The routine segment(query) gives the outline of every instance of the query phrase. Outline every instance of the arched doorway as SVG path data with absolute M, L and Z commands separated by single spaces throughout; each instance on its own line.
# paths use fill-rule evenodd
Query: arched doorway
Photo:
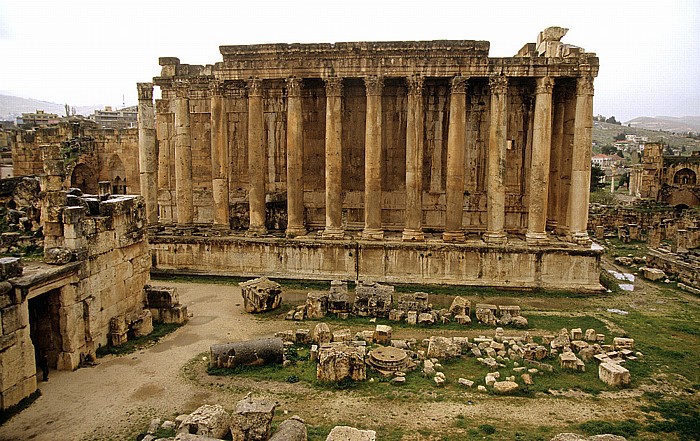
M 112 187 L 112 194 L 126 194 L 126 190 L 127 186 L 125 169 L 123 164 L 119 157 L 115 155 L 112 158 L 110 162 L 110 179 Z
M 679 185 L 696 185 L 697 179 L 696 173 L 688 168 L 684 168 L 675 173 L 673 180 L 674 184 Z
M 90 167 L 83 163 L 75 165 L 71 177 L 71 187 L 76 187 L 88 194 L 97 194 L 98 192 L 97 175 Z

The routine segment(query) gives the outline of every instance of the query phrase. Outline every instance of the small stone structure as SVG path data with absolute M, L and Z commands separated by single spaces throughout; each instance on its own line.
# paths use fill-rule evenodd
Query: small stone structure
M 394 286 L 384 285 L 374 282 L 361 282 L 356 286 L 355 293 L 355 298 L 353 306 L 353 314 L 364 317 L 368 316 L 375 317 L 388 317 L 393 304 L 393 300 Z
M 280 306 L 282 298 L 282 288 L 280 284 L 270 280 L 266 277 L 262 277 L 240 283 L 244 304 L 245 312 L 256 313 L 270 311 L 276 309 Z
M 329 382 L 337 382 L 348 379 L 355 381 L 362 381 L 366 379 L 365 348 L 361 346 L 353 346 L 343 342 L 336 342 L 332 343 L 327 343 L 320 346 L 318 355 L 317 378 L 319 380 Z
M 281 338 L 267 338 L 262 339 L 211 345 L 210 350 L 210 358 L 209 363 L 211 367 L 224 368 L 234 368 L 240 366 L 258 366 L 270 364 L 282 364 L 284 361 L 284 344 Z
M 261 398 L 253 398 L 249 393 L 245 398 L 237 402 L 236 407 L 231 417 L 231 421 L 230 428 L 233 441 L 267 441 L 270 436 L 271 430 L 271 424 L 276 406 L 276 403 L 270 400 Z
M 415 311 L 419 313 L 428 312 L 431 310 L 431 306 L 428 302 L 428 294 L 423 292 L 418 292 L 414 293 L 404 293 L 400 295 L 397 304 L 397 309 L 404 312 Z
M 147 285 L 145 289 L 148 307 L 153 317 L 153 320 L 157 322 L 183 324 L 188 320 L 187 306 L 179 304 L 179 296 L 177 292 L 177 288 L 171 287 L 155 286 Z

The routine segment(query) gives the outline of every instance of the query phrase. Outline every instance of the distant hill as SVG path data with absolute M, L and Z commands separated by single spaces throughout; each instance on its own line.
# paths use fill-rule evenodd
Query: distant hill
M 630 120 L 624 124 L 634 127 L 652 130 L 659 130 L 676 133 L 684 133 L 691 132 L 700 133 L 700 116 L 688 116 L 680 117 L 659 116 L 655 117 L 640 117 Z
M 593 140 L 597 146 L 612 145 L 615 143 L 614 137 L 620 134 L 628 134 L 648 137 L 647 138 L 649 142 L 661 142 L 675 148 L 681 149 L 683 146 L 688 150 L 700 150 L 700 140 L 691 138 L 665 130 L 643 128 L 638 126 L 627 126 L 627 123 L 620 125 L 594 121 L 593 134 Z
M 0 94 L 0 120 L 14 120 L 23 113 L 35 112 L 37 110 L 42 110 L 48 113 L 54 113 L 60 116 L 65 116 L 65 105 L 32 99 L 23 98 L 19 97 Z M 96 109 L 103 109 L 103 106 L 96 105 L 94 106 L 76 106 L 76 113 L 86 116 L 93 113 Z

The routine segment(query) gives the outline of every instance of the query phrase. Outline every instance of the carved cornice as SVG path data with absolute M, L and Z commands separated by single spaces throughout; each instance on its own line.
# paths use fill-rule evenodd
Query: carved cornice
M 288 96 L 299 97 L 301 96 L 302 84 L 302 79 L 295 77 L 291 77 L 286 79 L 286 83 L 287 93 Z
M 458 75 L 451 79 L 451 94 L 465 94 L 466 92 L 467 83 L 469 78 L 465 76 Z
M 146 83 L 137 83 L 138 95 L 138 100 L 143 100 L 152 101 L 153 97 L 153 82 L 148 82 Z
M 553 89 L 554 85 L 554 80 L 550 77 L 537 77 L 536 80 L 536 94 L 552 94 Z
M 590 95 L 594 95 L 594 91 L 593 78 L 592 76 L 585 76 L 578 78 L 576 86 L 576 96 Z
M 211 83 L 210 82 L 209 88 L 212 96 L 222 96 L 224 95 L 226 91 L 226 87 L 223 81 L 215 81 Z
M 406 77 L 406 82 L 408 89 L 408 95 L 415 95 L 422 96 L 424 83 L 424 77 L 417 75 Z
M 495 76 L 489 78 L 489 87 L 492 95 L 506 95 L 508 92 L 508 78 L 505 76 Z
M 258 78 L 250 78 L 246 83 L 246 87 L 248 96 L 253 96 L 262 97 L 262 80 Z
M 342 77 L 326 77 L 324 79 L 326 94 L 326 96 L 335 96 L 337 97 L 342 96 L 343 88 Z
M 364 78 L 365 85 L 366 89 L 366 94 L 369 96 L 381 96 L 383 88 L 383 76 L 369 76 Z
M 181 83 L 175 83 L 174 87 L 175 91 L 176 98 L 180 98 L 178 99 L 185 98 L 189 98 L 189 88 L 187 83 L 183 82 Z

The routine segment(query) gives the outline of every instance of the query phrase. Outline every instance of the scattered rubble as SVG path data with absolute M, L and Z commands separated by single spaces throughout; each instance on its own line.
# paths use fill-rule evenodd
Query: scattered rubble
M 266 277 L 262 277 L 239 283 L 242 295 L 246 312 L 253 313 L 257 313 L 269 311 L 279 308 L 282 298 L 282 288 L 280 284 L 270 280 Z

